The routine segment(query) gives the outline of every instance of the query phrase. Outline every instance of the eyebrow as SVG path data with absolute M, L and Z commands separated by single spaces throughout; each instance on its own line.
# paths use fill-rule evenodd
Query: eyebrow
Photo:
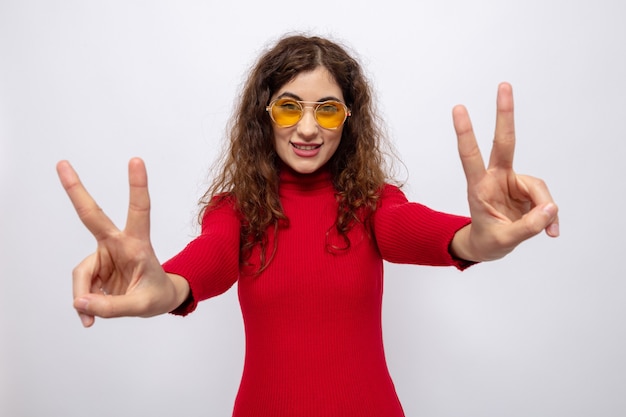
M 301 101 L 305 101 L 302 98 L 295 94 L 290 92 L 284 92 L 277 97 L 276 98 L 278 99 L 286 97 L 293 98 L 294 100 Z M 343 100 L 340 99 L 334 96 L 327 96 L 319 99 L 317 102 L 323 102 L 331 100 L 336 101 L 343 103 Z

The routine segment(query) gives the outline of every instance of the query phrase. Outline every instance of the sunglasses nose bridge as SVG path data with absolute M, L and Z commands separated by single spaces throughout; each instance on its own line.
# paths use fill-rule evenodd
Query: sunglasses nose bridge
M 310 109 L 313 115 L 317 114 L 316 113 L 316 111 L 319 105 L 318 103 L 301 102 L 300 105 L 302 114 L 306 113 L 306 109 Z
M 299 102 L 300 105 L 302 109 L 309 108 L 313 109 L 314 110 L 318 107 L 319 103 L 313 102 Z
M 312 117 L 314 121 L 317 121 L 317 116 L 316 112 L 319 105 L 319 103 L 304 102 L 300 102 L 298 103 L 300 106 L 301 110 L 300 121 L 301 121 L 305 118 L 307 113 L 307 109 L 309 109 Z
M 301 113 L 299 121 L 298 120 L 299 129 L 305 132 L 317 131 L 318 123 L 316 113 L 317 104 L 306 104 L 302 103 L 301 106 Z

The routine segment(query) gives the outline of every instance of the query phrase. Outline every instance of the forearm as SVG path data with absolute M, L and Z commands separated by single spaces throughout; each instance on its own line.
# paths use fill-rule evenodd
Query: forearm
M 372 224 L 378 248 L 383 258 L 387 261 L 395 263 L 403 263 L 425 265 L 454 266 L 463 270 L 467 265 L 457 262 L 457 258 L 451 256 L 451 242 L 456 233 L 470 222 L 469 218 L 436 211 L 417 203 L 408 202 L 404 193 L 394 186 L 386 186 L 381 201 L 381 206 L 375 213 Z

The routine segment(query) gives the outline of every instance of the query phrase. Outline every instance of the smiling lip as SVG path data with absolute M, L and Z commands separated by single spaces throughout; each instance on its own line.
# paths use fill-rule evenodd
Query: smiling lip
M 320 151 L 322 144 L 298 144 L 290 142 L 294 151 L 294 153 L 298 156 L 307 158 L 316 156 Z

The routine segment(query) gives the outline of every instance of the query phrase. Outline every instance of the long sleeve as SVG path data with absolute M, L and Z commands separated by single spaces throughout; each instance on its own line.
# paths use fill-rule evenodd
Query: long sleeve
M 166 272 L 182 276 L 189 282 L 191 295 L 189 299 L 180 307 L 172 312 L 175 314 L 186 315 L 195 309 L 199 301 L 221 294 L 229 289 L 237 280 L 239 276 L 239 256 L 240 220 L 235 211 L 230 200 L 226 199 L 206 212 L 203 219 L 201 234 L 187 245 L 182 251 L 162 265 Z
M 455 266 L 459 269 L 464 269 L 474 263 L 454 258 L 448 250 L 455 233 L 470 222 L 470 218 L 435 211 L 421 204 L 409 202 L 403 192 L 395 186 L 388 185 L 384 188 L 379 207 L 373 217 L 373 229 L 377 244 L 383 258 L 389 262 L 437 266 Z

